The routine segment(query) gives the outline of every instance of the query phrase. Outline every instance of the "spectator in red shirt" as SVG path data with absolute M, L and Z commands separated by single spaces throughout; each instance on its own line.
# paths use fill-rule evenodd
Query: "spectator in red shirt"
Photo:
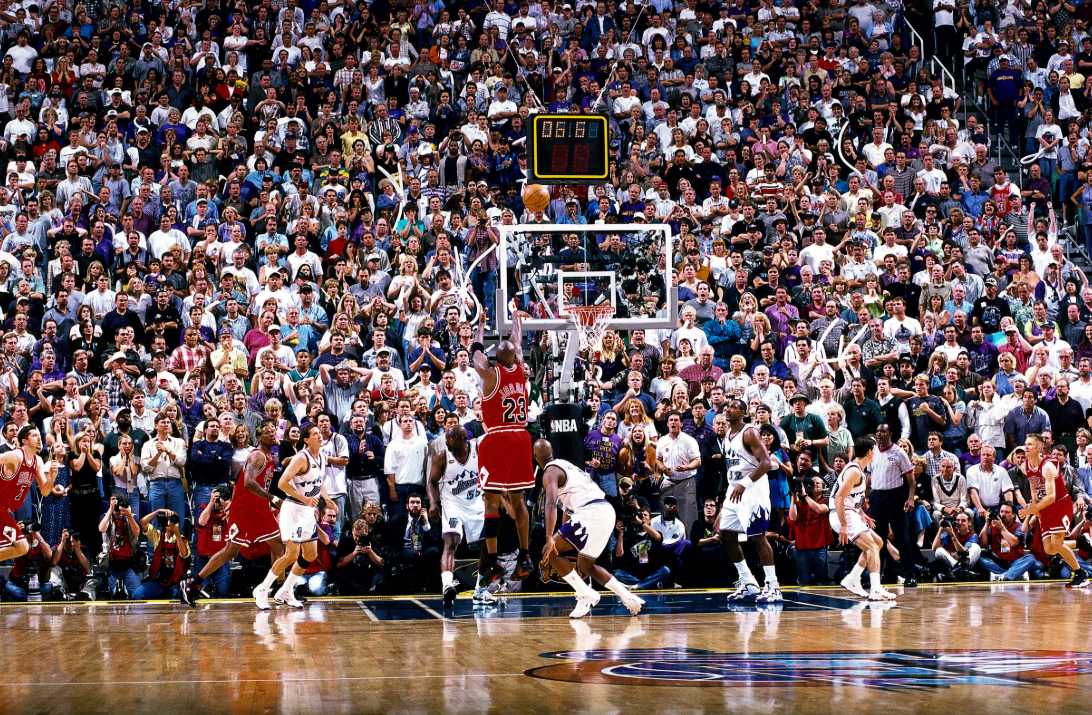
M 788 518 L 792 525 L 791 536 L 795 541 L 798 584 L 802 586 L 828 583 L 827 563 L 827 548 L 834 539 L 828 516 L 830 507 L 822 501 L 824 486 L 822 478 L 815 476 L 803 482 L 801 493 L 795 496 L 790 506 Z

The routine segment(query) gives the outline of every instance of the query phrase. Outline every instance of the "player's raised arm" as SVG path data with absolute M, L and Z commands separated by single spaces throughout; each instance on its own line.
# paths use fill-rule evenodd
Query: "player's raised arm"
M 509 338 L 514 347 L 517 364 L 522 364 L 523 360 L 522 347 L 522 319 L 521 312 L 517 309 L 513 314 L 511 319 L 512 327 Z
M 51 458 L 48 462 L 43 461 L 40 457 L 36 456 L 37 464 L 37 480 L 40 493 L 44 496 L 48 495 L 52 490 L 54 482 L 59 470 L 59 464 Z
M 484 329 L 485 323 L 484 317 L 479 319 L 471 349 L 471 355 L 472 365 L 477 372 L 484 378 L 487 373 L 492 375 L 493 371 L 488 358 L 485 353 L 484 342 Z

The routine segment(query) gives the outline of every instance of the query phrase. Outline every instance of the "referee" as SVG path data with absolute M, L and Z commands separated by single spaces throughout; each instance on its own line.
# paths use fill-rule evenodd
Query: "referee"
M 916 487 L 913 466 L 905 452 L 897 445 L 893 444 L 889 424 L 881 423 L 876 430 L 876 442 L 875 455 L 870 466 L 871 470 L 870 516 L 875 522 L 874 530 L 881 538 L 888 539 L 889 528 L 893 534 L 895 545 L 900 555 L 900 566 L 905 587 L 917 587 L 915 564 L 908 524 L 908 512 L 914 508 Z

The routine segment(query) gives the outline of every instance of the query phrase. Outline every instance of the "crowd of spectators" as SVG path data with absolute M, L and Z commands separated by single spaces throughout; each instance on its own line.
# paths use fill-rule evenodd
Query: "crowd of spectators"
M 1087 151 L 1092 52 L 1081 5 L 935 1 L 932 8 L 866 0 L 640 2 L 307 0 L 20 2 L 0 8 L 0 159 L 6 167 L 0 193 L 0 406 L 5 450 L 28 422 L 43 430 L 48 456 L 62 464 L 55 491 L 17 514 L 36 545 L 9 576 L 6 594 L 25 598 L 31 572 L 62 596 L 99 593 L 160 596 L 222 544 L 231 487 L 264 419 L 276 424 L 278 465 L 296 453 L 300 425 L 319 425 L 328 461 L 321 559 L 306 587 L 320 594 L 333 573 L 348 592 L 370 592 L 385 583 L 431 588 L 436 552 L 422 498 L 429 455 L 443 447 L 443 424 L 455 419 L 480 436 L 480 383 L 469 363 L 475 318 L 495 324 L 497 271 L 520 272 L 521 250 L 495 255 L 498 223 L 635 226 L 611 238 L 536 246 L 580 266 L 627 253 L 645 222 L 671 226 L 669 260 L 639 264 L 619 303 L 659 311 L 677 284 L 681 319 L 677 330 L 608 333 L 597 361 L 588 431 L 589 468 L 625 517 L 606 557 L 635 584 L 685 582 L 715 571 L 700 566 L 723 558 L 714 524 L 724 485 L 725 400 L 741 397 L 776 458 L 772 531 L 795 552 L 802 582 L 826 581 L 824 498 L 853 441 L 885 421 L 916 466 L 916 505 L 904 534 L 893 533 L 892 560 L 927 546 L 957 566 L 1007 558 L 1037 574 L 1032 529 L 1012 515 L 1031 495 L 1018 469 L 1024 434 L 1049 435 L 1079 508 L 1073 534 L 1081 532 L 1088 491 L 1092 394 L 1092 287 L 1058 241 L 1065 224 L 1079 223 L 1092 246 L 1092 160 Z M 539 112 L 603 113 L 609 122 L 610 177 L 604 185 L 556 187 L 544 212 L 523 207 L 528 118 Z M 937 55 L 991 103 L 993 129 L 961 112 L 962 96 L 931 67 L 934 25 Z M 998 126 L 1023 150 L 1044 150 L 1021 183 L 990 159 Z M 541 410 L 543 364 L 533 358 L 531 394 Z M 929 39 L 914 45 L 907 18 Z M 265 555 L 244 550 L 243 565 Z

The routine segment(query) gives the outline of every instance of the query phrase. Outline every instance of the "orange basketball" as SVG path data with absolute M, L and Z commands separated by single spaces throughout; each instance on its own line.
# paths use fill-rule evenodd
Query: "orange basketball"
M 525 205 L 528 210 L 533 212 L 544 211 L 549 204 L 551 196 L 549 187 L 542 184 L 527 184 L 524 188 L 522 197 Z

